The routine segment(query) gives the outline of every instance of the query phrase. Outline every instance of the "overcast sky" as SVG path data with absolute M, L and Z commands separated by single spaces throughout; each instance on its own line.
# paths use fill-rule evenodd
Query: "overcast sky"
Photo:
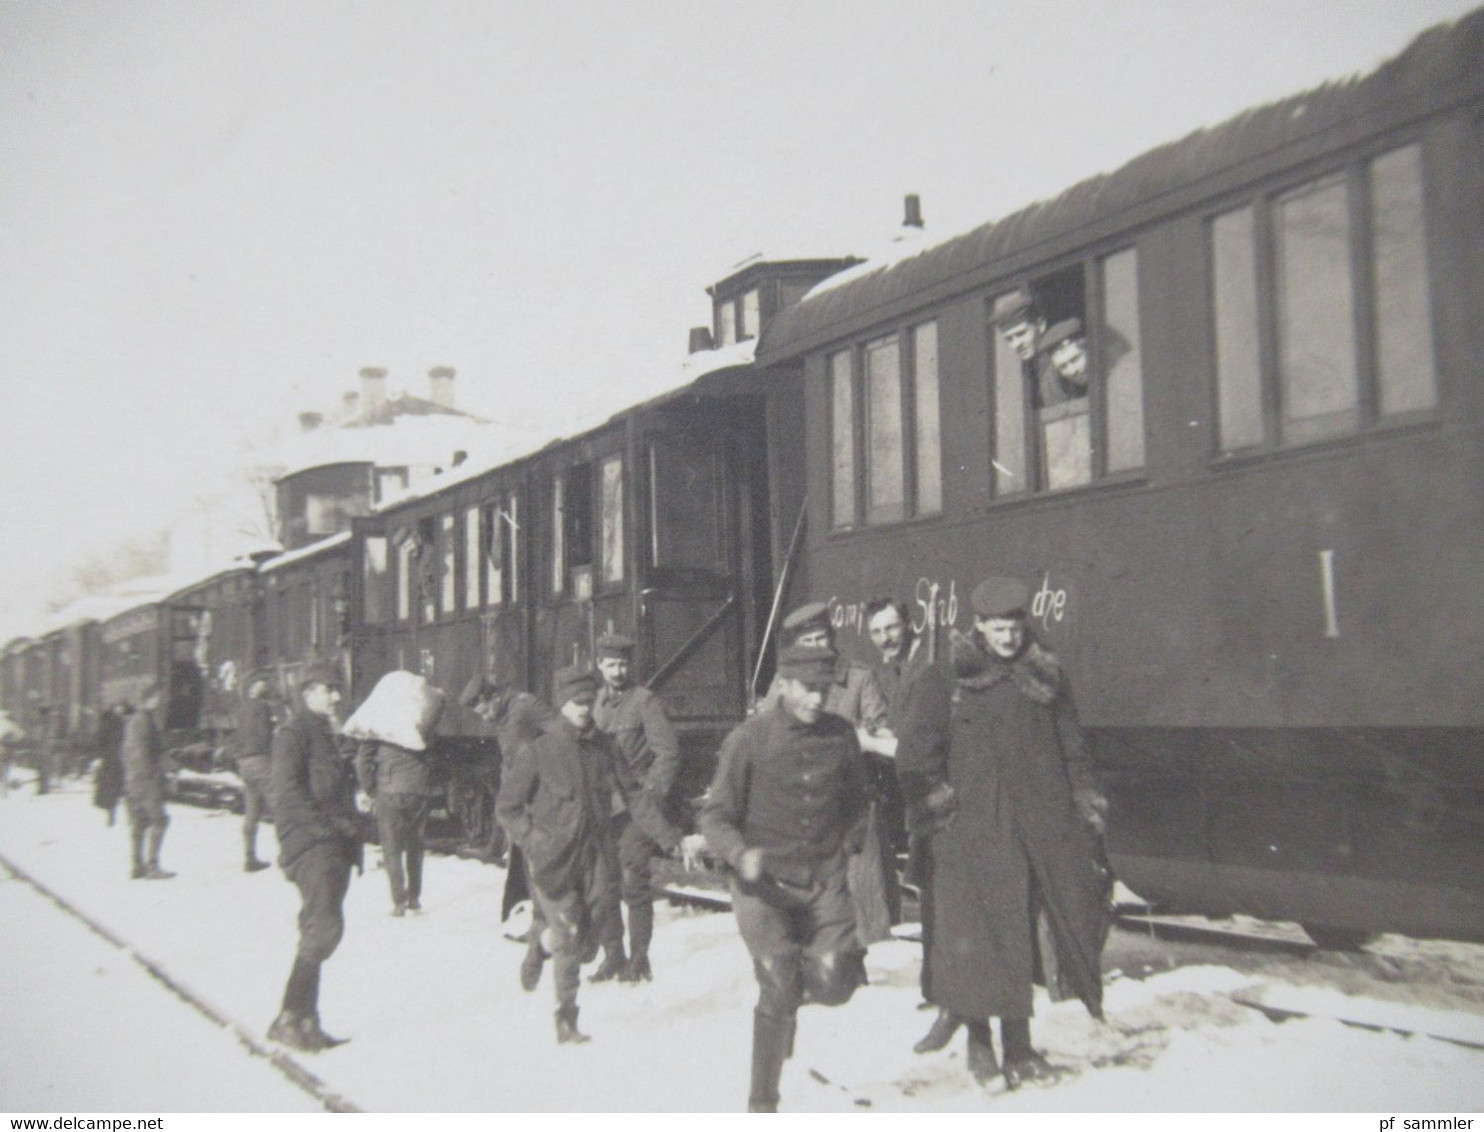
M 1458 0 L 1102 0 L 959 0 L 617 3 L 296 1 L 292 3 L 0 0 L 0 471 L 8 537 L 0 542 L 0 635 L 15 634 L 68 562 L 129 532 L 157 527 L 188 502 L 208 471 L 297 409 L 330 407 L 369 363 L 388 367 L 391 388 L 423 393 L 430 366 L 455 365 L 462 408 L 561 433 L 564 409 L 585 396 L 627 399 L 677 371 L 689 326 L 710 321 L 704 289 L 748 255 L 831 255 L 868 250 L 900 222 L 903 194 L 919 192 L 932 238 L 971 228 L 1249 106 L 1377 65 L 1422 29 L 1474 7 Z

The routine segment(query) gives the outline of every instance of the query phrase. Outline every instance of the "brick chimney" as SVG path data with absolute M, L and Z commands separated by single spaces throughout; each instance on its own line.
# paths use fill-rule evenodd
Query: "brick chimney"
M 317 430 L 323 422 L 323 414 L 312 411 L 298 412 L 298 422 L 300 426 L 301 432 L 308 433 Z
M 387 401 L 386 381 L 387 371 L 384 367 L 367 366 L 359 370 L 362 384 L 361 401 L 361 413 L 368 416 L 378 411 Z
M 905 196 L 904 205 L 905 214 L 903 223 L 904 227 L 924 228 L 924 223 L 922 215 L 920 198 L 918 194 L 909 194 Z
M 454 385 L 456 370 L 451 366 L 437 366 L 429 370 L 430 400 L 440 407 L 450 410 L 455 409 L 455 389 Z

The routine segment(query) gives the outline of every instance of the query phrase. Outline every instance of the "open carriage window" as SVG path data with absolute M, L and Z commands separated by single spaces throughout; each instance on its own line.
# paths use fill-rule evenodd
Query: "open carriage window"
M 1038 490 L 1063 490 L 1087 485 L 1105 476 L 1142 467 L 1145 461 L 1145 432 L 1136 250 L 1127 249 L 1030 280 L 1026 285 L 993 297 L 990 306 L 990 331 L 993 336 L 993 475 L 997 497 Z
M 600 576 L 603 586 L 614 586 L 622 583 L 625 575 L 624 514 L 624 481 L 622 456 L 614 455 L 604 460 L 600 466 L 601 514 Z

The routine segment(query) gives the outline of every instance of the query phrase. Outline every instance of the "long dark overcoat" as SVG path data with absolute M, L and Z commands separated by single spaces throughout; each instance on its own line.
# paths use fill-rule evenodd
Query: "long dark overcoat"
M 1074 790 L 1096 790 L 1090 761 L 1065 677 L 1054 656 L 1033 643 L 1012 663 L 973 648 L 949 695 L 923 697 L 923 709 L 939 713 L 937 724 L 919 719 L 907 728 L 906 771 L 951 783 L 958 804 L 955 820 L 933 838 L 935 916 L 932 947 L 933 996 L 940 1006 L 966 1018 L 1030 1017 L 1035 950 L 1031 892 L 1034 882 L 1053 931 L 1059 974 L 1095 1017 L 1101 1017 L 1100 951 L 1106 934 L 1107 886 L 1098 837 L 1082 819 L 1074 803 Z

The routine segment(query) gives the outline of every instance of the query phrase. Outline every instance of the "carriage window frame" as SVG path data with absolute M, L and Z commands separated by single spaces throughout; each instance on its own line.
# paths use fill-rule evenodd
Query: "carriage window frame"
M 909 321 L 825 356 L 825 371 L 829 426 L 830 499 L 831 530 L 882 527 L 940 517 L 943 512 L 942 377 L 939 319 L 935 317 Z M 931 403 L 933 420 L 926 420 L 919 414 L 919 403 Z
M 1436 203 L 1433 195 L 1431 146 L 1420 133 L 1369 150 L 1342 163 L 1272 184 L 1224 204 L 1204 216 L 1212 420 L 1211 459 L 1216 464 L 1358 438 L 1373 431 L 1435 418 L 1441 408 L 1440 369 L 1437 350 Z M 1329 184 L 1343 189 L 1345 273 L 1349 302 L 1347 336 L 1350 355 L 1343 360 L 1353 375 L 1353 398 L 1344 408 L 1312 419 L 1292 416 L 1290 375 L 1284 368 L 1282 265 L 1280 261 L 1281 205 Z M 1378 228 L 1378 197 L 1397 186 L 1382 180 L 1377 171 L 1394 170 L 1410 156 L 1411 196 L 1413 226 L 1402 233 L 1402 246 Z M 1218 226 L 1244 215 L 1250 217 L 1251 242 L 1247 252 L 1249 274 L 1235 281 L 1221 277 L 1216 235 Z M 1400 373 L 1393 343 L 1399 320 L 1422 346 L 1418 371 Z M 1400 288 L 1380 274 L 1384 255 L 1412 256 L 1421 270 L 1403 279 Z M 1245 323 L 1222 317 L 1223 287 L 1250 286 L 1232 306 L 1251 313 Z M 1232 340 L 1245 341 L 1240 371 L 1224 367 Z M 1241 414 L 1245 427 L 1230 438 L 1223 434 L 1223 412 Z M 1404 403 L 1388 409 L 1388 400 L 1401 395 Z
M 1013 502 L 1085 492 L 1111 484 L 1142 481 L 1147 474 L 1149 457 L 1147 368 L 1144 356 L 1143 316 L 1145 309 L 1140 283 L 1142 259 L 1138 240 L 1126 240 L 1085 252 L 1072 261 L 1002 283 L 986 295 L 983 307 L 989 387 L 988 391 L 990 460 L 988 482 L 994 502 Z M 1085 478 L 1054 484 L 1046 428 L 1060 422 L 1038 404 L 1036 369 L 1027 374 L 1024 362 L 1008 347 L 990 315 L 999 298 L 1020 291 L 1034 295 L 1049 290 L 1062 296 L 1062 305 L 1079 306 L 1087 358 L 1086 407 L 1073 415 L 1086 417 Z M 1131 285 L 1131 302 L 1110 284 L 1115 277 Z M 1079 302 L 1067 304 L 1066 293 L 1070 288 L 1081 294 Z M 1048 325 L 1069 316 L 1067 310 L 1056 310 Z M 1117 325 L 1109 295 L 1117 293 Z M 1008 368 L 1014 377 L 1008 384 L 1002 378 Z

